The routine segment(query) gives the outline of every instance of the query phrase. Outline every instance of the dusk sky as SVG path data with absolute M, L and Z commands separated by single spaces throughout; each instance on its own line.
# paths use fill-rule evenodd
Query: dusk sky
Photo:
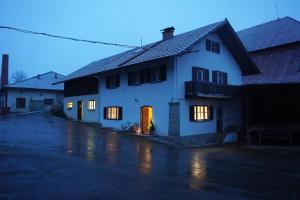
M 161 39 L 161 29 L 170 26 L 175 26 L 175 35 L 227 18 L 236 31 L 262 23 L 277 19 L 275 0 L 251 0 L 246 1 L 236 0 L 212 0 L 202 1 L 198 0 L 182 1 L 177 0 L 167 1 L 158 0 L 144 1 L 137 0 L 117 1 L 112 0 L 108 1 L 94 0 L 83 1 L 63 0 L 28 0 L 24 1 L 14 0 L 1 0 L 0 13 L 0 26 L 10 26 L 30 30 L 84 39 L 132 45 L 140 45 L 140 40 L 142 36 L 144 45 Z M 25 34 L 8 30 L 0 29 L 0 54 L 6 53 L 10 55 L 10 74 L 16 70 L 22 70 L 30 76 L 47 72 L 54 71 L 66 75 L 93 61 L 127 50 L 126 48 L 76 42 L 50 38 L 43 36 Z M 300 21 L 300 0 L 278 0 L 279 18 L 289 16 Z

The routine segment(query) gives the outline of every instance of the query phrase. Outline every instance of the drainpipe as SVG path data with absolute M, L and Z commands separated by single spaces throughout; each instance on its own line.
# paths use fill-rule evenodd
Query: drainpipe
M 177 75 L 177 55 L 174 60 L 174 84 L 175 88 L 174 93 L 174 100 L 177 101 L 178 100 L 177 91 L 178 80 L 176 79 L 178 78 Z

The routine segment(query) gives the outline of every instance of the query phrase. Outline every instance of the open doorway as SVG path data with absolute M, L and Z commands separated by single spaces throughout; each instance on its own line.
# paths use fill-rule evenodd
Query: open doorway
M 142 108 L 141 106 L 140 113 L 140 121 L 141 119 L 140 125 L 142 135 L 143 134 L 151 134 L 151 129 L 150 131 L 152 120 L 152 107 L 150 106 L 143 106 Z
M 82 119 L 83 114 L 83 110 L 82 101 L 78 101 L 77 104 L 77 120 L 81 121 Z

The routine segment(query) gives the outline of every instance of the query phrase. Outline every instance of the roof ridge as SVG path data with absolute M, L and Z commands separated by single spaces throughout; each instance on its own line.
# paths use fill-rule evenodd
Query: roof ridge
M 6 84 L 5 86 L 10 86 L 20 83 L 27 81 L 39 76 L 43 76 L 44 75 L 52 72 L 58 74 L 60 73 L 57 73 L 53 71 L 49 71 L 47 72 L 42 74 L 38 74 L 34 76 L 27 78 L 23 80 L 18 81 L 13 83 Z M 64 75 L 60 74 L 60 75 L 64 76 L 65 77 Z
M 194 29 L 189 31 L 178 34 L 173 37 L 175 37 L 185 34 L 192 32 L 197 30 L 202 29 L 204 28 L 215 24 L 216 25 L 222 22 L 226 21 L 226 19 L 213 23 L 211 23 L 207 25 Z
M 237 33 L 241 33 L 241 32 L 250 30 L 251 29 L 266 25 L 267 24 L 278 21 L 280 21 L 287 18 L 299 23 L 300 23 L 300 22 L 288 16 L 286 16 L 281 18 L 273 20 L 271 20 L 266 22 L 260 23 L 262 24 L 258 24 L 254 26 L 253 26 L 237 31 Z

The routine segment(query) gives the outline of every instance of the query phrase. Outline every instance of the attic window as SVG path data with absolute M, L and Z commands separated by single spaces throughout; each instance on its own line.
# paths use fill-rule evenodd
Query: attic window
M 217 42 L 207 39 L 206 42 L 206 50 L 212 52 L 219 54 L 220 54 L 220 44 Z

